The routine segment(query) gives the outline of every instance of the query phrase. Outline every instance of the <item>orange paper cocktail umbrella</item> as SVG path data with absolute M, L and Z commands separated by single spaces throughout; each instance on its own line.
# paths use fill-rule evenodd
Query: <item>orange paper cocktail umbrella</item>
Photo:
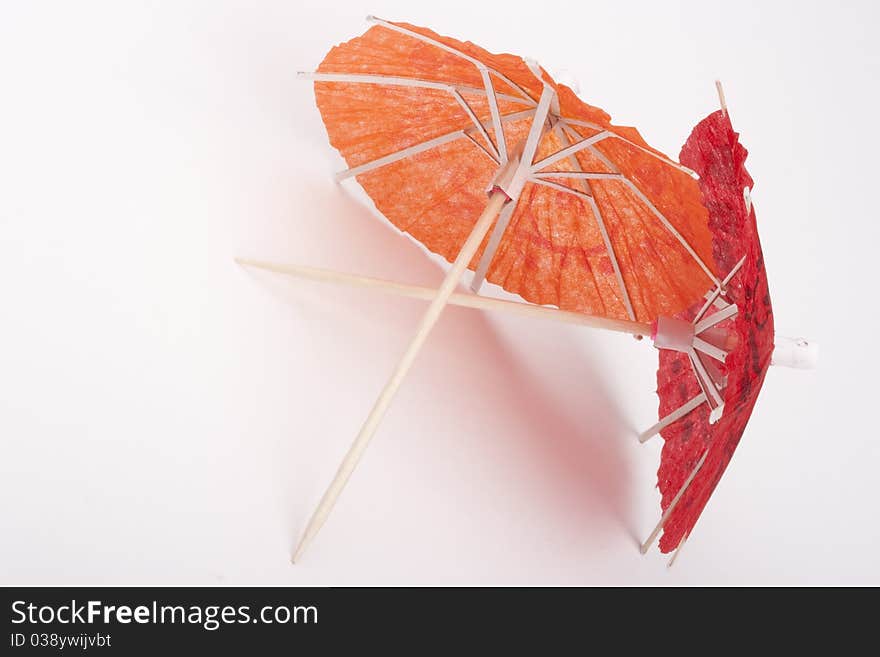
M 440 36 L 423 28 L 371 19 L 375 25 L 361 36 L 332 49 L 314 74 L 316 100 L 332 143 L 351 167 L 337 175 L 341 179 L 355 177 L 381 211 L 394 225 L 451 262 L 457 257 L 486 203 L 486 191 L 499 187 L 509 198 L 491 236 L 483 240 L 467 266 L 477 271 L 475 290 L 484 277 L 531 302 L 594 315 L 645 322 L 676 313 L 693 303 L 715 279 L 710 236 L 698 186 L 691 172 L 648 146 L 634 128 L 612 126 L 608 114 L 579 100 L 567 86 L 558 85 L 539 67 L 513 55 L 494 55 L 475 45 Z

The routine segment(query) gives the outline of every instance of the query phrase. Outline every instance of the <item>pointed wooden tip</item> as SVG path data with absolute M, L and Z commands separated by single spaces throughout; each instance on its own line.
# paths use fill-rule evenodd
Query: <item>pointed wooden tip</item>
M 235 257 L 234 262 L 238 265 L 242 267 L 251 267 L 259 269 L 267 269 L 271 270 L 267 265 L 267 264 L 261 261 L 248 258 L 239 257 Z
M 728 112 L 725 96 L 722 84 L 720 80 L 715 80 L 716 89 L 718 94 L 720 104 L 723 114 L 726 116 Z
M 682 538 L 680 542 L 672 556 L 669 560 L 667 564 L 667 568 L 671 568 L 675 563 L 680 552 L 686 541 L 688 537 L 688 534 L 685 534 Z
M 291 563 L 295 565 L 300 561 L 306 548 L 308 543 L 307 534 L 302 537 L 295 550 L 291 559 Z

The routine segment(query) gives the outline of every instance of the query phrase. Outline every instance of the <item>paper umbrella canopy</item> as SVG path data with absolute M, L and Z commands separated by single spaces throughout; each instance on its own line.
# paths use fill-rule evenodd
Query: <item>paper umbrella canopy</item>
M 710 115 L 694 129 L 677 162 L 649 146 L 634 128 L 613 125 L 608 114 L 580 100 L 569 87 L 557 83 L 535 63 L 509 54 L 494 55 L 471 43 L 440 36 L 428 29 L 370 18 L 373 25 L 366 33 L 331 49 L 315 72 L 301 75 L 314 81 L 315 97 L 331 142 L 349 166 L 337 179 L 355 178 L 389 222 L 452 264 L 438 290 L 310 268 L 245 260 L 239 262 L 299 276 L 378 288 L 431 301 L 408 348 L 374 406 L 305 531 L 294 558 L 298 558 L 324 522 L 446 303 L 501 310 L 651 337 L 660 354 L 658 385 L 661 421 L 640 437 L 642 441 L 659 432 L 665 441 L 658 476 L 663 513 L 643 552 L 662 530 L 661 552 L 676 550 L 692 530 L 741 437 L 774 354 L 773 318 L 750 192 L 752 181 L 743 167 L 746 151 L 739 145 L 725 109 Z M 788 361 L 806 365 L 815 353 L 811 343 L 786 341 Z M 506 301 L 477 294 L 486 279 L 529 303 Z M 473 270 L 470 294 L 454 291 L 467 269 Z

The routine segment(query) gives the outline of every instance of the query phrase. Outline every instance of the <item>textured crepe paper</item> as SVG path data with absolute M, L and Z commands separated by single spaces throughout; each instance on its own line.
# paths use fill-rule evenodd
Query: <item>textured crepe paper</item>
M 588 202 L 573 195 L 527 182 L 486 278 L 533 303 L 555 305 L 567 310 L 625 319 L 628 315 L 605 244 Z M 479 147 L 462 138 L 356 176 L 380 212 L 400 229 L 451 262 L 455 258 L 486 203 L 485 191 L 498 166 Z M 414 145 L 473 125 L 459 103 L 447 91 L 408 87 L 319 81 L 315 83 L 316 98 L 332 145 L 339 150 L 351 168 Z M 710 279 L 644 203 L 621 181 L 589 181 L 595 198 L 602 212 L 637 320 L 645 322 L 684 310 L 704 294 Z M 476 67 L 464 58 L 378 24 L 362 35 L 332 49 L 318 68 L 318 72 L 405 77 L 482 89 L 484 84 Z M 618 139 L 606 139 L 595 146 L 654 203 L 714 273 L 711 238 L 697 183 L 687 174 Z M 399 24 L 476 58 L 501 73 L 536 101 L 543 87 L 520 57 L 492 54 L 471 43 L 443 37 L 427 29 Z M 572 127 L 581 138 L 609 130 L 655 153 L 633 128 L 611 126 L 608 114 L 579 100 L 569 88 L 554 83 L 545 73 L 543 79 L 557 89 L 561 116 L 597 124 L 598 128 Z M 527 135 L 531 117 L 503 124 L 510 152 Z M 484 95 L 462 92 L 479 120 L 490 119 L 489 103 Z M 554 133 L 547 132 L 538 146 L 537 160 L 565 147 Z M 585 150 L 576 156 L 584 171 L 609 172 L 601 159 Z M 527 110 L 529 106 L 501 98 L 498 105 L 502 115 Z M 515 96 L 518 92 L 493 75 L 496 93 Z M 565 159 L 551 166 L 549 171 L 571 171 L 572 165 Z M 581 183 L 561 178 L 554 181 L 571 187 Z M 486 240 L 469 266 L 476 268 Z M 483 138 L 475 132 L 475 139 L 485 146 Z
M 703 201 L 708 210 L 714 259 L 723 278 L 745 255 L 745 263 L 729 285 L 726 300 L 737 305 L 738 314 L 717 326 L 733 331 L 735 344 L 722 369 L 727 376 L 727 385 L 724 390 L 725 408 L 723 416 L 716 424 L 709 425 L 709 408 L 703 404 L 662 432 L 664 443 L 658 477 L 662 511 L 666 510 L 704 453 L 708 450 L 705 462 L 665 524 L 659 547 L 663 553 L 673 551 L 693 528 L 728 464 L 741 438 L 756 401 L 772 357 L 774 329 L 771 304 L 754 211 L 747 209 L 743 194 L 744 187 L 751 189 L 753 182 L 744 166 L 747 151 L 739 142 L 727 116 L 718 110 L 696 126 L 681 151 L 680 160 L 699 174 Z M 700 390 L 686 356 L 680 353 L 662 350 L 660 354 L 658 385 L 661 418 L 699 394 Z M 681 318 L 691 319 L 699 309 L 698 305 L 681 314 Z

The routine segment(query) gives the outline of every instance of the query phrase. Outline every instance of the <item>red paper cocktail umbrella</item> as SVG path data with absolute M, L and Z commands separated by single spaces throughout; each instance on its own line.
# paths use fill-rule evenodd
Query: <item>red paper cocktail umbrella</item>
M 724 278 L 721 286 L 709 291 L 706 300 L 679 314 L 675 319 L 658 319 L 655 344 L 661 348 L 657 378 L 661 421 L 641 436 L 642 442 L 659 432 L 665 441 L 658 476 L 662 511 L 661 521 L 642 547 L 643 553 L 661 530 L 660 550 L 667 553 L 681 546 L 694 526 L 733 455 L 752 412 L 774 353 L 774 329 L 772 308 L 754 210 L 749 196 L 754 182 L 744 167 L 747 153 L 734 131 L 725 108 L 708 116 L 696 126 L 680 153 L 680 160 L 699 174 L 703 203 L 708 208 L 714 260 Z M 810 345 L 805 340 L 794 345 L 794 366 L 809 366 Z M 692 347 L 699 340 L 709 344 L 711 348 L 701 352 Z

